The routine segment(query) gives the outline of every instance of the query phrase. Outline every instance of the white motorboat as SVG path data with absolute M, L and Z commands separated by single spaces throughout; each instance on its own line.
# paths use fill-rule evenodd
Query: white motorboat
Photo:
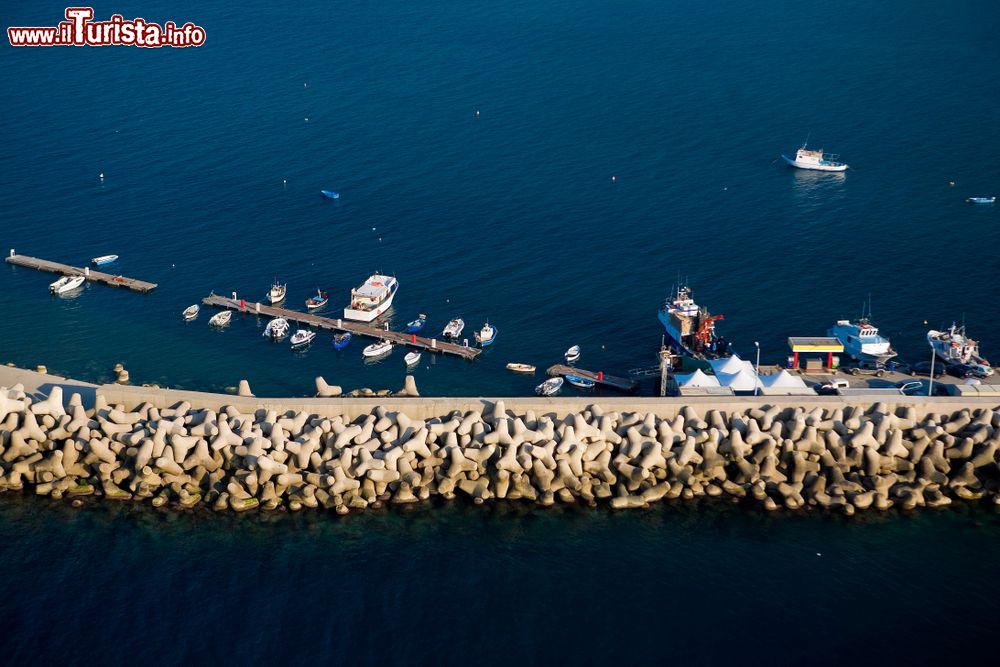
M 395 277 L 379 274 L 373 274 L 361 286 L 351 291 L 351 303 L 344 311 L 344 318 L 359 321 L 370 322 L 386 312 L 390 307 L 399 285 Z
M 549 379 L 548 379 L 536 387 L 535 393 L 540 396 L 551 396 L 558 392 L 562 387 L 564 383 L 564 379 L 561 377 L 554 377 Z
M 52 293 L 59 294 L 64 294 L 72 291 L 82 286 L 86 279 L 83 275 L 67 276 L 62 277 L 50 284 L 49 288 Z
M 290 343 L 292 349 L 302 349 L 310 345 L 316 337 L 316 333 L 309 330 L 299 329 L 291 336 Z
M 287 288 L 287 284 L 279 284 L 276 280 L 272 285 L 268 294 L 268 299 L 272 305 L 279 303 L 285 299 Z
M 273 340 L 279 340 L 285 337 L 289 333 L 290 326 L 287 320 L 279 317 L 269 322 L 265 328 L 262 335 Z
M 827 335 L 836 338 L 843 344 L 845 352 L 854 360 L 867 361 L 882 363 L 898 355 L 888 339 L 878 334 L 878 330 L 867 317 L 863 317 L 855 322 L 848 320 L 839 320 L 834 327 L 828 330 Z
M 421 357 L 421 353 L 416 351 L 410 351 L 405 355 L 404 360 L 407 367 L 412 367 L 419 363 Z
M 783 155 L 781 156 L 786 162 L 790 166 L 802 169 L 832 172 L 842 172 L 848 169 L 848 165 L 835 160 L 840 156 L 826 154 L 821 150 L 808 150 L 805 144 L 798 149 L 794 158 Z
M 116 261 L 119 256 L 111 254 L 113 255 L 106 255 L 93 258 L 91 261 L 94 265 L 100 266 L 112 263 Z
M 581 354 L 581 350 L 579 345 L 575 345 L 571 347 L 564 353 L 565 359 L 567 363 L 572 363 L 576 361 L 580 358 Z
M 515 362 L 511 362 L 506 365 L 507 369 L 513 372 L 524 373 L 535 373 L 536 367 L 532 365 L 524 363 Z
M 196 319 L 200 311 L 200 308 L 198 304 L 193 304 L 185 309 L 182 313 L 184 320 L 189 321 Z
M 492 344 L 496 339 L 498 329 L 487 321 L 480 331 L 475 332 L 475 339 L 480 346 L 484 348 Z
M 209 321 L 209 325 L 217 327 L 223 327 L 228 325 L 232 317 L 232 311 L 226 310 L 219 312 L 212 316 Z
M 392 342 L 384 339 L 367 346 L 363 349 L 363 357 L 372 358 L 379 357 L 391 353 L 393 346 Z
M 994 204 L 996 200 L 996 196 L 992 196 L 988 197 L 970 197 L 966 199 L 966 202 L 972 204 Z
M 947 364 L 972 364 L 990 367 L 989 362 L 979 354 L 978 342 L 970 338 L 966 334 L 964 326 L 958 327 L 954 322 L 947 331 L 930 330 L 927 335 L 927 339 L 936 356 Z
M 465 323 L 461 318 L 456 318 L 449 321 L 442 331 L 442 336 L 447 339 L 457 339 L 461 334 L 464 329 Z

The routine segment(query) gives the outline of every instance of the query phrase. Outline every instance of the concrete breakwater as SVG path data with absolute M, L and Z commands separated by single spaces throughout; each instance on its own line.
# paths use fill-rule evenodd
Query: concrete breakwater
M 322 416 L 307 410 L 259 409 L 243 412 L 232 404 L 213 409 L 184 400 L 167 407 L 110 405 L 101 392 L 88 410 L 76 393 L 65 403 L 61 386 L 52 387 L 44 400 L 34 399 L 17 386 L 0 390 L 0 488 L 59 498 L 92 495 L 183 507 L 206 504 L 218 510 L 329 508 L 341 513 L 395 503 L 464 496 L 476 503 L 499 499 L 551 505 L 557 503 L 605 504 L 617 509 L 638 508 L 665 500 L 725 497 L 771 509 L 821 507 L 853 514 L 855 510 L 944 506 L 958 499 L 1000 501 L 1000 414 L 992 407 L 948 407 L 942 411 L 902 404 L 780 406 L 680 407 L 671 418 L 637 411 L 606 411 L 595 403 L 564 415 L 507 410 L 504 401 L 484 402 L 482 409 L 453 411 L 420 420 L 370 401 L 368 411 L 354 417 Z

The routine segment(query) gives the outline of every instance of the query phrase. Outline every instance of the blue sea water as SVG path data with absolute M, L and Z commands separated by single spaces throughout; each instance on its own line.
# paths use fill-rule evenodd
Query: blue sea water
M 910 2 L 567 0 L 198 3 L 183 1 L 96 5 L 96 13 L 202 25 L 208 40 L 201 49 L 0 49 L 4 90 L 0 132 L 0 227 L 3 248 L 78 265 L 98 254 L 119 253 L 116 271 L 160 284 L 149 296 L 90 285 L 75 299 L 48 296 L 49 274 L 4 266 L 0 272 L 0 360 L 105 382 L 115 362 L 125 363 L 134 381 L 219 391 L 246 377 L 257 394 L 309 395 L 317 373 L 344 387 L 399 387 L 404 373 L 401 352 L 366 366 L 358 344 L 335 354 L 326 333 L 302 355 L 261 339 L 262 321 L 238 316 L 224 332 L 181 320 L 179 311 L 212 292 L 262 298 L 275 276 L 289 283 L 291 306 L 323 287 L 336 307 L 375 269 L 394 273 L 402 283 L 391 320 L 395 328 L 424 311 L 434 332 L 460 314 L 472 329 L 488 317 L 501 331 L 497 344 L 473 363 L 425 355 L 415 374 L 425 395 L 519 395 L 539 380 L 505 373 L 508 360 L 548 366 L 574 343 L 585 350 L 580 366 L 616 374 L 653 363 L 662 333 L 654 314 L 678 276 L 689 279 L 699 302 L 726 316 L 719 328 L 746 357 L 759 340 L 764 361 L 781 362 L 789 335 L 821 335 L 836 319 L 857 315 L 869 293 L 877 322 L 907 360 L 924 358 L 926 329 L 964 320 L 987 356 L 1000 356 L 998 208 L 965 205 L 967 196 L 1000 194 L 1000 44 L 996 1 Z M 751 653 L 771 663 L 882 653 L 918 660 L 950 650 L 969 656 L 989 634 L 997 537 L 994 515 L 944 513 L 870 520 L 758 519 L 741 513 L 527 514 L 454 509 L 348 518 L 191 518 L 101 507 L 74 514 L 58 506 L 2 500 L 0 562 L 26 572 L 3 580 L 3 616 L 15 623 L 7 659 L 72 654 L 110 645 L 110 662 L 314 660 L 367 662 L 638 661 L 724 662 Z M 774 162 L 807 139 L 852 165 L 845 176 L 799 172 Z M 65 6 L 45 1 L 6 8 L 6 25 L 56 25 Z M 320 189 L 340 191 L 338 202 L 321 198 Z

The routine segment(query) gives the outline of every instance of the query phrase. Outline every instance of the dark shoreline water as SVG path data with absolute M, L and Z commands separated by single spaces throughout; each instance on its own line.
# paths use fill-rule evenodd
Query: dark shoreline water
M 337 516 L 315 512 L 235 515 L 151 509 L 130 504 L 88 501 L 80 510 L 63 503 L 8 494 L 0 498 L 0 559 L 9 569 L 0 586 L 9 664 L 49 663 L 71 655 L 80 664 L 215 662 L 226 664 L 316 661 L 374 664 L 531 664 L 629 661 L 641 664 L 803 663 L 959 661 L 989 654 L 1000 587 L 994 571 L 1000 538 L 1000 513 L 960 504 L 943 511 L 869 513 L 851 518 L 815 513 L 762 513 L 714 502 L 695 507 L 679 503 L 637 512 L 454 503 Z

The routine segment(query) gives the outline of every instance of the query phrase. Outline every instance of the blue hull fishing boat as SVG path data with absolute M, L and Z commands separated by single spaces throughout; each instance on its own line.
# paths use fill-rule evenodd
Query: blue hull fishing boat
M 407 323 L 406 330 L 407 333 L 416 333 L 423 329 L 426 323 L 426 315 L 421 313 L 418 318 Z
M 496 339 L 498 332 L 496 327 L 486 322 L 480 331 L 475 332 L 475 338 L 480 347 L 484 348 L 491 345 Z
M 325 190 L 321 190 L 321 194 L 326 197 L 334 200 L 339 199 L 340 195 L 336 192 Z
M 305 303 L 308 310 L 315 310 L 326 306 L 329 300 L 328 294 L 320 290 L 317 290 L 317 294 L 314 296 L 307 299 Z
M 596 385 L 594 381 L 580 376 L 572 375 L 566 375 L 565 380 L 571 384 L 579 388 L 590 389 Z
M 352 335 L 349 331 L 345 333 L 336 335 L 334 338 L 333 343 L 334 349 L 341 350 L 347 347 L 351 341 Z

